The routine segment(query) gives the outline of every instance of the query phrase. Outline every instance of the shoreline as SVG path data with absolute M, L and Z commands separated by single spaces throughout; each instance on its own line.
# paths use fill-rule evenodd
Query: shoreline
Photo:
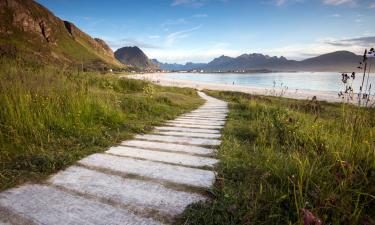
M 311 100 L 315 96 L 318 101 L 325 101 L 335 103 L 339 103 L 343 102 L 341 98 L 338 97 L 338 93 L 333 91 L 321 91 L 301 89 L 289 89 L 287 90 L 279 88 L 265 88 L 253 86 L 237 85 L 229 84 L 211 83 L 207 82 L 197 81 L 182 79 L 169 78 L 163 77 L 164 73 L 146 73 L 144 74 L 125 75 L 119 77 L 126 77 L 134 79 L 149 81 L 162 86 L 168 86 L 181 87 L 194 88 L 198 90 L 209 89 L 209 90 L 226 91 L 236 91 L 250 94 L 259 95 L 272 96 L 283 97 L 301 100 Z M 369 106 L 370 105 L 375 103 L 375 99 L 373 99 L 369 102 Z M 355 104 L 358 102 L 354 100 L 349 103 Z

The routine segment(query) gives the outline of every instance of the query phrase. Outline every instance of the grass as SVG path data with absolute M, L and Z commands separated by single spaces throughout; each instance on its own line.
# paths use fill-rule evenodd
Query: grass
M 43 67 L 32 64 L 25 66 L 14 61 L 2 60 L 0 64 L 0 191 L 28 181 L 38 181 L 53 173 L 70 165 L 83 157 L 96 152 L 100 152 L 122 140 L 130 138 L 135 134 L 149 131 L 153 126 L 199 106 L 203 102 L 192 89 L 171 88 L 156 86 L 146 82 L 127 79 L 120 79 L 114 76 L 95 73 L 79 73 L 61 68 Z
M 208 91 L 210 95 L 230 102 L 230 113 L 223 132 L 223 142 L 219 150 L 220 163 L 217 167 L 218 177 L 212 192 L 212 200 L 205 203 L 192 204 L 178 220 L 178 224 L 298 224 L 310 225 L 317 224 L 345 224 L 362 225 L 375 224 L 375 110 L 340 104 L 335 104 L 313 101 L 302 101 L 283 98 L 254 96 L 240 93 Z

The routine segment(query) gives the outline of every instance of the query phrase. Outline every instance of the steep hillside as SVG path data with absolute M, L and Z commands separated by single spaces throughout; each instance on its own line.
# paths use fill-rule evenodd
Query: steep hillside
M 151 62 L 151 61 L 141 49 L 135 46 L 133 47 L 124 47 L 119 49 L 115 51 L 115 58 L 121 62 L 127 65 L 134 66 L 143 69 L 151 69 L 156 68 L 158 67 Z
M 90 36 L 82 31 L 70 22 L 61 20 L 46 8 L 32 0 L 0 0 L 0 51 L 2 56 L 30 61 L 35 61 L 47 64 L 51 63 L 56 64 L 80 65 L 86 68 L 123 67 L 125 66 L 114 58 L 114 54 L 104 41 L 90 37 Z

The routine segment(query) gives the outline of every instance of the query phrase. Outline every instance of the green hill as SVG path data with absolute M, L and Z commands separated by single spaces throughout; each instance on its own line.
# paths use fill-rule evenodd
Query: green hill
M 79 29 L 72 23 L 67 21 L 63 21 L 43 6 L 31 0 L 0 0 L 0 53 L 2 57 L 14 58 L 19 60 L 40 62 L 44 64 L 52 64 L 76 66 L 82 66 L 87 69 L 94 69 L 117 68 L 125 67 L 126 66 L 114 58 L 114 53 L 103 40 L 93 38 Z
M 153 64 L 149 58 L 147 56 L 141 49 L 136 46 L 132 47 L 125 47 L 118 49 L 114 52 L 115 58 L 119 60 L 121 62 L 127 65 L 131 65 L 142 69 L 157 69 L 158 66 Z

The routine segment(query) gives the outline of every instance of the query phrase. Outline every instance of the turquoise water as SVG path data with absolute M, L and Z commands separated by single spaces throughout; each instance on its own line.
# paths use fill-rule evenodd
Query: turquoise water
M 290 89 L 301 89 L 323 91 L 333 91 L 337 92 L 343 90 L 344 87 L 341 81 L 341 74 L 333 72 L 298 72 L 290 73 L 284 72 L 286 73 L 262 73 L 240 74 L 222 73 L 224 74 L 212 73 L 176 73 L 164 74 L 168 78 L 181 79 L 213 83 L 228 84 L 235 85 L 260 87 L 265 88 L 272 88 L 275 83 L 275 87 L 287 87 Z M 353 85 L 355 91 L 356 93 L 359 89 L 363 74 L 358 73 Z M 369 83 L 372 83 L 372 91 L 375 87 L 375 74 L 371 74 Z

